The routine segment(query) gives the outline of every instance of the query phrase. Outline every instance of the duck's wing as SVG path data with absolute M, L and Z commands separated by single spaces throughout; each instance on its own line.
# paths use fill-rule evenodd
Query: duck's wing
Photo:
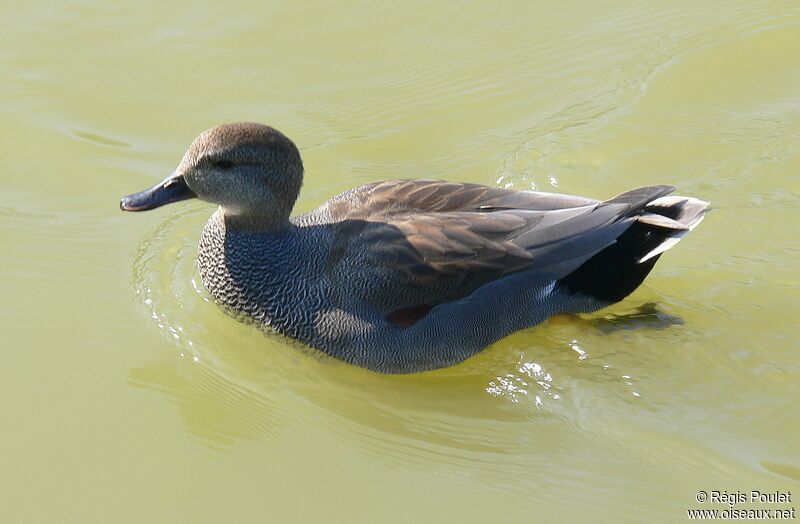
M 466 212 L 478 212 L 483 213 L 507 210 L 547 211 L 595 204 L 599 201 L 576 196 L 532 191 L 517 191 L 490 187 L 478 184 L 428 180 L 389 180 L 356 187 L 329 200 L 313 213 L 317 221 L 330 223 L 349 219 L 372 220 L 386 220 L 394 216 L 423 213 Z
M 330 201 L 328 210 L 333 220 L 345 222 L 355 220 L 382 225 L 364 230 L 366 244 L 385 259 L 410 272 L 420 272 L 422 266 L 444 273 L 486 273 L 487 278 L 494 278 L 523 269 L 533 269 L 561 279 L 599 251 L 613 243 L 644 211 L 646 204 L 674 190 L 671 186 L 651 186 L 630 191 L 605 202 L 561 194 L 503 190 L 480 185 L 432 181 L 409 181 L 401 180 L 364 186 Z

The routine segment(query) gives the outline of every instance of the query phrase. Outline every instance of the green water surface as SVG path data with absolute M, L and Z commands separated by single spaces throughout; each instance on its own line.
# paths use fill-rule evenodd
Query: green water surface
M 683 522 L 699 491 L 792 491 L 800 499 L 800 276 L 800 5 L 796 2 L 675 1 L 667 2 L 224 2 L 41 2 L 0 4 L 0 464 L 0 522 Z M 118 211 L 119 196 L 145 188 L 170 173 L 195 135 L 214 124 L 240 120 L 269 123 L 295 139 L 308 171 L 297 211 L 306 211 L 348 187 L 388 178 L 432 178 L 608 197 L 639 185 L 666 183 L 715 207 L 701 226 L 661 259 L 644 286 L 618 306 L 580 319 L 552 321 L 506 338 L 458 367 L 414 376 L 382 376 L 335 362 L 236 322 L 218 310 L 201 286 L 195 263 L 197 239 L 212 206 L 193 200 L 135 216 Z

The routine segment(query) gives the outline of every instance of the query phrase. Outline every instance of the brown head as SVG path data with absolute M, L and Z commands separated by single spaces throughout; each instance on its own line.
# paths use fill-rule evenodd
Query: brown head
M 123 198 L 120 203 L 121 210 L 140 211 L 156 208 L 169 203 L 194 197 L 221 205 L 227 226 L 254 231 L 274 231 L 285 227 L 302 185 L 303 167 L 299 151 L 292 141 L 274 128 L 255 123 L 236 123 L 221 125 L 205 131 L 196 138 L 187 151 L 174 173 L 152 188 Z

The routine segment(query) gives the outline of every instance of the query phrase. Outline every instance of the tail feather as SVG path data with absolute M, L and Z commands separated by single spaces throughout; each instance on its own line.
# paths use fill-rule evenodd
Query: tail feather
M 674 189 L 666 185 L 634 190 L 614 198 L 607 202 L 622 202 L 631 204 L 630 214 L 635 220 L 613 243 L 590 258 L 574 271 L 558 281 L 572 291 L 589 295 L 606 302 L 617 302 L 635 290 L 648 274 L 662 253 L 677 244 L 681 238 L 696 227 L 704 219 L 709 203 L 695 198 L 665 195 Z
M 644 207 L 645 213 L 636 221 L 667 230 L 663 242 L 640 258 L 638 263 L 642 263 L 662 253 L 677 244 L 682 237 L 697 226 L 704 218 L 706 213 L 709 209 L 709 203 L 692 197 L 664 196 L 649 203 Z M 670 225 L 665 227 L 668 220 Z

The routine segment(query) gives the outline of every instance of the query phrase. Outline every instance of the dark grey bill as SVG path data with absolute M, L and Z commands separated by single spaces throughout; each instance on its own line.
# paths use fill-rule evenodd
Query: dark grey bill
M 188 186 L 184 177 L 179 174 L 172 174 L 160 183 L 150 188 L 140 192 L 123 197 L 120 202 L 120 209 L 124 211 L 144 211 L 156 208 L 171 203 L 196 197 L 196 195 Z

